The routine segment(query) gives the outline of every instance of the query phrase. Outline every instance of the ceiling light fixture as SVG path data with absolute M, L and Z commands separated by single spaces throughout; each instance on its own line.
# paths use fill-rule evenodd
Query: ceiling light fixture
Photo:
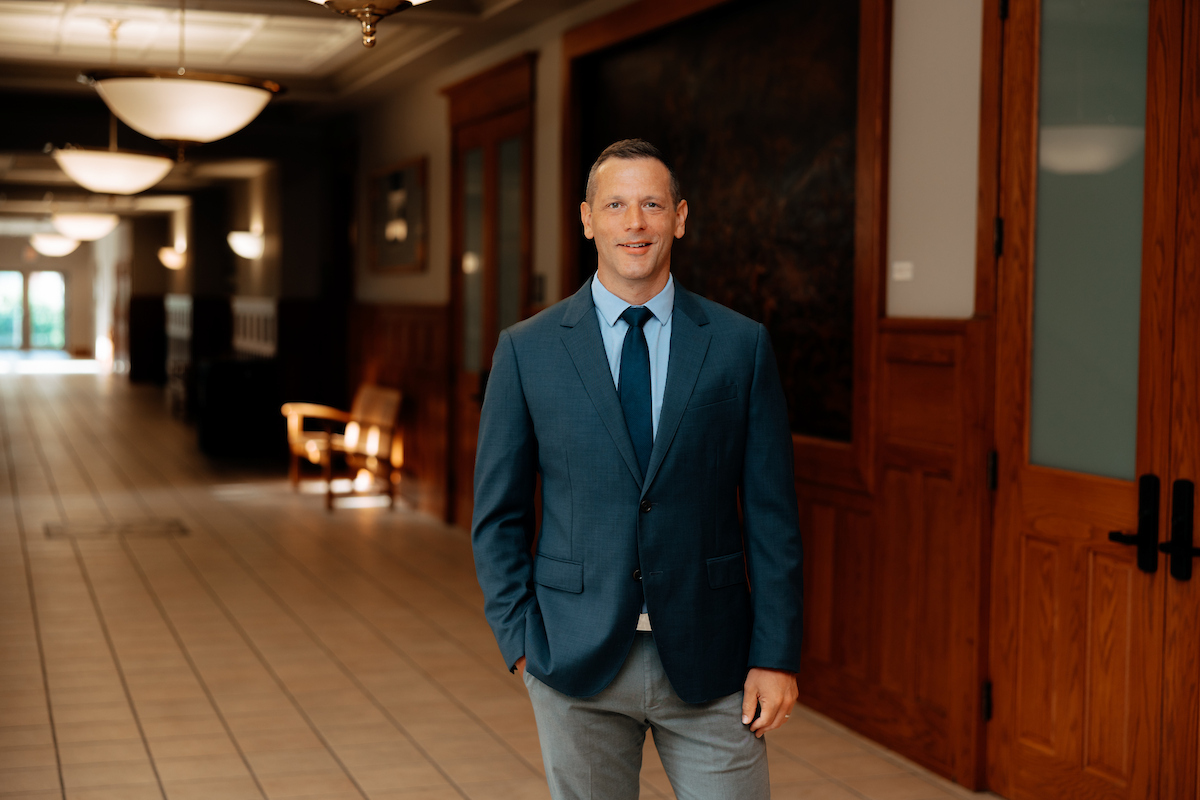
M 113 113 L 133 129 L 147 136 L 179 147 L 180 151 L 187 145 L 211 142 L 228 136 L 245 127 L 262 111 L 273 95 L 284 90 L 277 82 L 234 75 L 187 71 L 184 65 L 185 0 L 180 0 L 179 25 L 179 56 L 177 69 L 127 70 L 95 70 L 81 75 L 81 79 L 94 87 Z
M 309 0 L 345 16 L 352 17 L 360 21 L 362 28 L 362 37 L 363 45 L 369 48 L 375 45 L 378 22 L 386 17 L 429 1 L 427 0 L 358 0 Z
M 80 241 L 93 241 L 103 238 L 113 231 L 121 219 L 116 214 L 94 213 L 56 213 L 51 216 L 51 223 L 59 233 L 66 237 Z
M 117 124 L 115 116 L 110 116 L 110 143 L 108 149 L 78 147 L 70 145 L 60 149 L 47 145 L 47 149 L 61 168 L 74 182 L 95 193 L 128 195 L 140 193 L 160 182 L 172 169 L 174 162 L 165 156 L 117 150 Z
M 174 163 L 171 158 L 147 154 L 90 148 L 73 147 L 69 145 L 62 149 L 53 149 L 53 157 L 66 174 L 78 184 L 95 193 L 130 195 L 139 193 L 159 183 L 171 169 Z
M 30 237 L 30 244 L 39 254 L 49 257 L 62 257 L 74 252 L 81 242 L 58 234 L 37 233 Z
M 117 150 L 117 117 L 110 112 L 109 149 L 75 147 L 70 145 L 60 150 L 47 145 L 46 150 L 51 153 L 61 169 L 74 181 L 90 191 L 103 194 L 133 195 L 146 190 L 160 182 L 173 167 L 173 161 L 166 156 Z M 122 21 L 109 19 L 110 39 L 110 60 L 115 64 L 117 35 Z

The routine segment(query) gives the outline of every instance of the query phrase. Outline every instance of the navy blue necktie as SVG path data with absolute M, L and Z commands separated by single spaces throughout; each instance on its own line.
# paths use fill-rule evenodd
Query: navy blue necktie
M 623 342 L 620 367 L 618 392 L 624 416 L 644 482 L 653 445 L 653 437 L 650 369 L 648 347 L 643 328 L 646 321 L 651 318 L 652 312 L 647 308 L 630 306 L 620 316 L 630 325 Z

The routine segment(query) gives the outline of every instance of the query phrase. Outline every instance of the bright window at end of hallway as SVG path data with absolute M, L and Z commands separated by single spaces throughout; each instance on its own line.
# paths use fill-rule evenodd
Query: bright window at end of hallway
M 65 280 L 62 272 L 41 271 L 31 273 L 29 279 L 30 343 L 32 348 L 65 349 Z
M 21 272 L 13 271 L 0 271 L 0 349 L 20 349 L 23 343 L 23 276 Z

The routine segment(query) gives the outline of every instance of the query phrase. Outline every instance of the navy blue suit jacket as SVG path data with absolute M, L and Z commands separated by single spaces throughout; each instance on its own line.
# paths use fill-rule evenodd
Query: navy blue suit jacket
M 749 667 L 799 670 L 802 612 L 801 559 L 791 437 L 785 402 L 768 334 L 762 325 L 685 290 L 676 283 L 668 372 L 660 419 L 646 477 L 643 483 L 606 357 L 588 283 L 576 295 L 501 333 L 483 405 L 476 464 L 472 544 L 487 617 L 508 665 L 525 656 L 529 673 L 564 694 L 586 698 L 599 692 L 616 676 L 633 642 L 644 593 L 659 654 L 673 688 L 686 702 L 699 703 L 741 691 Z M 534 555 L 536 478 L 542 478 L 542 525 Z

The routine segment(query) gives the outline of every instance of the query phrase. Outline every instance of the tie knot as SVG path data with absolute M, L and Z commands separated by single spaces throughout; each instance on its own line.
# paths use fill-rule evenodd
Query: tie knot
M 654 315 L 647 307 L 641 307 L 629 306 L 621 315 L 621 319 L 625 320 L 631 327 L 641 328 L 650 317 Z

